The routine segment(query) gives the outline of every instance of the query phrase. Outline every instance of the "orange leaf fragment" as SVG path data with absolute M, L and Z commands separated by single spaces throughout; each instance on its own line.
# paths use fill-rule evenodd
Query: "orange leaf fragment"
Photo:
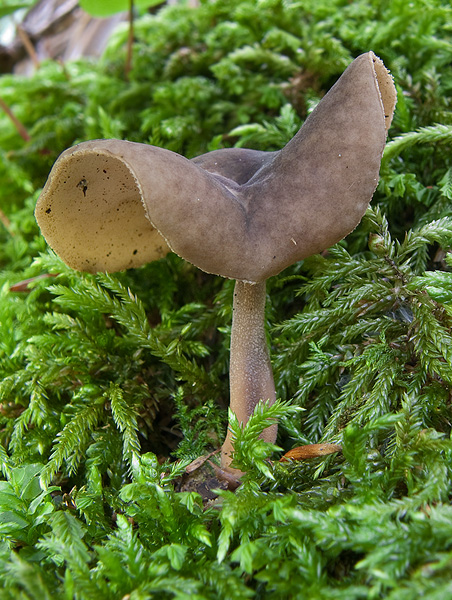
M 327 443 L 322 443 L 320 444 L 313 444 L 300 446 L 293 449 L 284 454 L 280 459 L 280 462 L 285 462 L 293 460 L 303 460 L 331 454 L 342 450 L 341 446 L 337 444 Z

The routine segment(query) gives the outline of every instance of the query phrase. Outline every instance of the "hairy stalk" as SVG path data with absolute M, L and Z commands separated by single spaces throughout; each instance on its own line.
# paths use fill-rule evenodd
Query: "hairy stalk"
M 265 333 L 265 312 L 266 290 L 265 282 L 254 284 L 239 281 L 235 283 L 230 355 L 230 407 L 241 423 L 245 424 L 259 400 L 269 401 L 273 404 L 276 398 L 272 369 Z M 223 469 L 233 470 L 229 467 L 231 461 L 231 453 L 234 447 L 229 430 L 222 448 L 221 464 Z M 265 430 L 262 435 L 266 442 L 275 442 L 278 427 L 274 425 Z

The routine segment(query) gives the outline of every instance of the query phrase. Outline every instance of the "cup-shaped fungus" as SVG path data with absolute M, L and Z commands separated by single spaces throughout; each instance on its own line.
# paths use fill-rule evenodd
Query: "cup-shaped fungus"
M 342 239 L 358 225 L 371 199 L 377 184 L 381 159 L 396 100 L 392 78 L 379 58 L 369 51 L 355 59 L 310 115 L 294 138 L 279 152 L 266 152 L 244 149 L 221 149 L 190 160 L 164 149 L 120 140 L 98 140 L 85 142 L 63 152 L 53 167 L 36 207 L 36 217 L 46 241 L 69 266 L 82 271 L 115 271 L 138 266 L 173 251 L 202 270 L 236 280 L 234 298 L 230 356 L 230 405 L 241 423 L 246 423 L 258 400 L 275 401 L 275 390 L 264 325 L 265 281 L 291 264 L 329 247 Z M 222 467 L 229 470 L 233 441 L 228 433 L 222 449 Z M 263 432 L 264 440 L 276 441 L 276 425 Z

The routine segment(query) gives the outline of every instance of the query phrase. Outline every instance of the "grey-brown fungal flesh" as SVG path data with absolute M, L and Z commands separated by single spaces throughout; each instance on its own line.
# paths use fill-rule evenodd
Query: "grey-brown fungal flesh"
M 252 297 L 262 313 L 266 279 L 299 260 L 330 247 L 351 232 L 360 221 L 377 186 L 381 159 L 396 100 L 396 92 L 391 76 L 379 58 L 369 51 L 355 59 L 310 115 L 294 138 L 281 151 L 269 153 L 243 149 L 223 149 L 189 160 L 168 150 L 121 140 L 96 140 L 82 143 L 64 152 L 54 166 L 36 206 L 36 218 L 49 245 L 73 268 L 88 271 L 114 271 L 137 266 L 163 256 L 171 250 L 204 271 L 237 280 L 237 298 L 244 298 L 243 310 Z M 231 406 L 244 424 L 257 400 L 274 399 L 273 379 L 260 317 L 249 318 L 248 326 L 240 314 L 243 305 L 237 301 L 234 311 L 233 339 L 231 349 Z M 229 436 L 223 450 L 223 464 L 227 468 L 231 449 Z M 275 427 L 267 435 L 274 439 Z
M 260 400 L 273 404 L 276 397 L 273 375 L 266 338 L 265 327 L 265 314 L 266 286 L 265 282 L 254 284 L 237 281 L 235 285 L 234 294 L 230 352 L 230 408 L 235 414 L 240 424 L 246 424 L 255 407 Z M 222 450 L 221 464 L 224 469 L 229 469 L 233 447 L 233 440 L 229 429 Z M 275 443 L 276 438 L 277 426 L 273 425 L 264 430 L 262 437 L 266 441 Z

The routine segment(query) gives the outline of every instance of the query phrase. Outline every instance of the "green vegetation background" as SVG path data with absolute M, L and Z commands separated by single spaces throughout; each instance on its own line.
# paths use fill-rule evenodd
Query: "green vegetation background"
M 3 477 L 0 483 L 0 599 L 48 600 L 241 599 L 443 599 L 452 597 L 452 489 L 451 399 L 452 377 L 452 212 L 452 12 L 447 0 L 213 0 L 194 9 L 180 4 L 136 19 L 133 68 L 127 81 L 124 75 L 126 27 L 115 34 L 100 62 L 46 63 L 30 78 L 6 75 L 0 78 L 0 95 L 26 127 L 31 139 L 25 143 L 4 113 L 0 114 L 0 447 Z M 392 71 L 398 91 L 398 104 L 373 204 L 355 232 L 332 250 L 299 263 L 269 281 L 267 312 L 277 390 L 282 402 L 259 412 L 239 439 L 239 462 L 250 474 L 236 493 L 223 491 L 215 503 L 205 506 L 197 492 L 177 491 L 184 469 L 195 457 L 218 448 L 226 430 L 228 398 L 228 343 L 233 282 L 206 275 L 173 255 L 137 270 L 113 275 L 89 276 L 71 271 L 48 250 L 32 215 L 37 196 L 58 153 L 81 140 L 114 137 L 160 145 L 190 157 L 216 148 L 240 145 L 273 151 L 287 141 L 353 58 L 372 49 Z M 280 421 L 279 445 L 286 450 L 304 443 L 340 442 L 344 453 L 298 464 L 277 463 L 279 453 L 262 446 L 256 436 L 270 418 Z

